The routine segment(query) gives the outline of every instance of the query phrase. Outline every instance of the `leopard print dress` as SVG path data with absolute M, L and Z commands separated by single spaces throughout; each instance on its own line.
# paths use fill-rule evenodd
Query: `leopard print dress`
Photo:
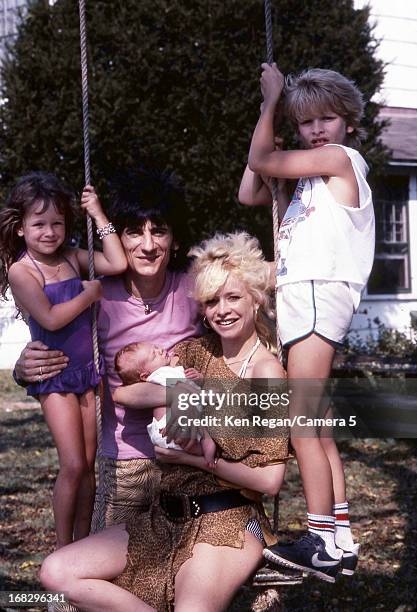
M 173 522 L 167 518 L 156 499 L 147 513 L 138 514 L 136 520 L 129 521 L 126 526 L 129 536 L 127 564 L 122 574 L 115 579 L 114 583 L 132 592 L 142 600 L 159 611 L 172 610 L 174 602 L 174 586 L 175 576 L 184 562 L 191 557 L 194 545 L 203 542 L 216 546 L 243 547 L 246 525 L 251 518 L 256 518 L 261 526 L 267 544 L 276 541 L 269 528 L 269 523 L 262 506 L 260 495 L 252 491 L 240 491 L 254 502 L 250 505 L 202 515 L 184 522 Z M 251 467 L 255 467 L 284 462 L 288 456 L 288 437 L 286 429 L 272 437 L 247 436 L 235 437 L 221 428 L 216 427 L 208 430 L 219 448 L 221 457 L 230 461 L 237 461 Z M 215 335 L 209 335 L 202 338 L 181 342 L 176 348 L 182 366 L 196 368 L 207 379 L 221 381 L 223 391 L 228 381 L 235 392 L 247 390 L 248 381 L 239 379 L 226 365 L 222 357 L 220 340 Z M 211 494 L 234 486 L 216 478 L 210 473 L 188 466 L 168 464 L 162 464 L 161 489 L 175 494 L 196 495 Z

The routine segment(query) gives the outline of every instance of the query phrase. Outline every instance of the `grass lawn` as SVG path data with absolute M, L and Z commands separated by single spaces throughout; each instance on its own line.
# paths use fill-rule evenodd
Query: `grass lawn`
M 340 447 L 345 464 L 353 528 L 362 545 L 360 567 L 353 578 L 342 577 L 333 585 L 307 578 L 301 586 L 286 587 L 283 594 L 284 610 L 318 612 L 386 610 L 392 612 L 412 612 L 417 598 L 417 519 L 416 499 L 417 481 L 417 441 L 369 440 L 344 441 Z M 51 505 L 52 490 L 57 468 L 57 455 L 38 404 L 27 400 L 25 392 L 17 388 L 7 371 L 0 373 L 0 486 L 1 496 L 0 523 L 1 589 L 23 591 L 40 589 L 37 576 L 41 561 L 54 547 L 53 519 Z M 280 497 L 281 535 L 283 539 L 299 536 L 305 529 L 305 506 L 296 462 L 292 461 L 289 466 L 286 483 Z M 243 592 L 232 606 L 233 612 L 248 610 L 248 593 Z

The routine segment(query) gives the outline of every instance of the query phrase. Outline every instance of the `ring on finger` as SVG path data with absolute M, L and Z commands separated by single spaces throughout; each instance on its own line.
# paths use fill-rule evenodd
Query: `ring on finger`
M 42 366 L 39 366 L 39 376 L 40 378 L 44 375 L 43 374 Z

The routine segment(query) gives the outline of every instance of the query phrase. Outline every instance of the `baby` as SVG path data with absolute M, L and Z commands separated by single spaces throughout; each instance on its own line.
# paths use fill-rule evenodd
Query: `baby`
M 186 369 L 178 365 L 178 355 L 163 348 L 148 342 L 135 342 L 127 345 L 118 352 L 115 357 L 115 368 L 124 385 L 129 385 L 140 382 L 150 382 L 164 386 L 174 386 L 180 380 L 188 380 L 199 392 L 201 388 L 191 381 L 201 379 L 201 374 L 193 368 Z M 167 443 L 166 437 L 160 434 L 166 425 L 166 407 L 158 407 L 153 410 L 153 420 L 147 427 L 152 443 L 161 447 L 182 450 L 182 448 L 173 442 Z M 215 467 L 216 444 L 204 429 L 200 442 L 195 444 L 189 452 L 204 455 L 209 467 Z

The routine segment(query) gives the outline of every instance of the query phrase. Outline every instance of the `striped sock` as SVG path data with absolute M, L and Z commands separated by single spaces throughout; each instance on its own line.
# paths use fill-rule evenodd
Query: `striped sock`
M 349 506 L 347 501 L 343 503 L 335 504 L 333 507 L 335 518 L 335 538 L 336 546 L 344 550 L 349 551 L 353 551 L 354 543 L 350 527 L 349 512 Z
M 335 520 L 334 516 L 319 515 L 307 513 L 308 523 L 308 531 L 320 536 L 324 540 L 326 552 L 332 557 L 336 559 L 340 556 L 336 549 L 335 542 Z

